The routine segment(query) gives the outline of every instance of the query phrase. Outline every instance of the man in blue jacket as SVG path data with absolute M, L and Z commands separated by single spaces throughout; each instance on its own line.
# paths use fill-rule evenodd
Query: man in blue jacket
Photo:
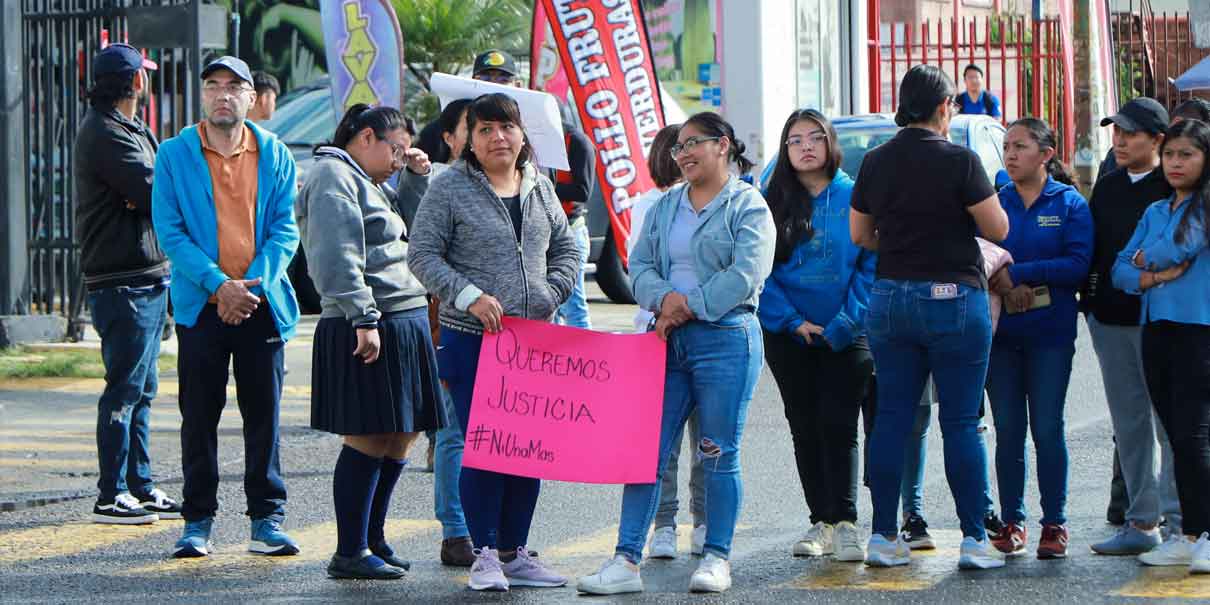
M 245 482 L 248 514 L 252 518 L 250 552 L 271 555 L 296 555 L 298 547 L 281 529 L 287 495 L 278 459 L 279 407 L 283 376 L 284 344 L 294 333 L 299 308 L 285 272 L 300 240 L 292 213 L 296 192 L 294 163 L 288 148 L 273 135 L 245 119 L 255 97 L 253 79 L 247 64 L 227 55 L 208 64 L 201 73 L 203 121 L 162 144 L 156 161 L 152 205 L 154 226 L 162 247 L 172 263 L 171 295 L 176 315 L 178 340 L 185 529 L 173 552 L 178 558 L 208 555 L 212 522 L 218 507 L 217 428 L 226 399 L 228 365 L 232 358 L 246 443 Z

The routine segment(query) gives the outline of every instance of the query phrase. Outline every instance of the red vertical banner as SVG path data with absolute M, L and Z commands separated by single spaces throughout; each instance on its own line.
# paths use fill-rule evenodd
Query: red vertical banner
M 596 169 L 619 257 L 627 262 L 625 245 L 630 229 L 629 210 L 640 195 L 654 187 L 645 162 L 654 137 L 664 125 L 663 111 L 640 0 L 540 0 L 539 5 L 544 11 L 550 24 L 551 41 L 558 51 L 584 129 L 597 148 Z M 540 26 L 535 19 L 535 33 Z

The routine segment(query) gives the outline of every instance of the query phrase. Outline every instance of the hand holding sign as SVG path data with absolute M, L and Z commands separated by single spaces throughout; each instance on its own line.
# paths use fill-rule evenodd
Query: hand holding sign
M 484 335 L 467 432 L 463 465 L 474 468 L 537 478 L 590 483 L 652 483 L 656 478 L 666 356 L 664 344 L 653 334 L 621 335 L 594 332 L 505 316 L 500 333 Z

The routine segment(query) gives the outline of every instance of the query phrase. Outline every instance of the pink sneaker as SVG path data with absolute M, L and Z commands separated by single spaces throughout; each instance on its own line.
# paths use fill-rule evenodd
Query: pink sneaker
M 508 591 L 510 583 L 503 573 L 497 550 L 488 548 L 474 549 L 475 560 L 471 567 L 468 584 L 471 589 L 478 591 Z
M 514 586 L 539 587 L 560 587 L 566 585 L 567 579 L 550 569 L 535 558 L 530 557 L 527 547 L 522 546 L 517 549 L 517 555 L 515 559 L 502 565 L 503 574 L 507 579 L 509 585 Z

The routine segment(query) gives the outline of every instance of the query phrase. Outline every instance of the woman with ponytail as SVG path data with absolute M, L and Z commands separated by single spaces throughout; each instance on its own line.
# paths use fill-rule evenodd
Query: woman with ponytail
M 690 414 L 696 411 L 701 436 L 693 446 L 704 470 L 706 529 L 702 561 L 689 581 L 691 592 L 723 592 L 731 586 L 729 557 L 742 497 L 738 450 L 749 405 L 763 361 L 763 346 L 756 311 L 761 288 L 772 267 L 776 235 L 770 210 L 759 192 L 730 173 L 733 162 L 744 172 L 751 167 L 731 126 L 718 114 L 703 111 L 687 119 L 669 150 L 686 183 L 671 187 L 649 211 L 630 260 L 630 274 L 637 303 L 656 314 L 655 330 L 668 347 L 656 482 L 625 486 L 615 555 L 594 574 L 579 579 L 578 591 L 594 594 L 630 593 L 644 590 L 639 570 L 644 542 L 660 501 L 660 480 Z
M 1187 566 L 1193 574 L 1210 574 L 1210 445 L 1210 248 L 1207 241 L 1207 225 L 1210 220 L 1210 125 L 1191 118 L 1173 126 L 1166 133 L 1160 150 L 1163 174 L 1175 193 L 1150 205 L 1124 249 L 1118 255 L 1112 274 L 1114 286 L 1142 297 L 1142 363 L 1151 402 L 1172 444 L 1176 484 L 1182 516 L 1182 531 L 1173 531 L 1161 546 L 1138 557 L 1147 565 Z
M 1025 117 L 1009 125 L 1004 143 L 1005 165 L 1012 182 L 999 191 L 1000 203 L 1010 220 L 1009 236 L 1000 244 L 1011 254 L 1015 262 L 991 276 L 990 286 L 1005 302 L 991 350 L 987 386 L 997 434 L 995 457 L 1003 528 L 991 538 L 996 548 L 1007 555 L 1024 554 L 1027 542 L 1025 493 L 1027 428 L 1035 445 L 1038 488 L 1041 495 L 1041 533 L 1036 552 L 1040 560 L 1066 557 L 1068 540 L 1066 510 L 1068 471 L 1068 453 L 1065 438 L 1064 407 L 1074 357 L 1078 309 L 1076 294 L 1089 272 L 1093 246 L 1093 225 L 1089 205 L 1072 185 L 1072 180 L 1057 157 L 1056 137 L 1046 121 Z
M 383 534 L 392 491 L 404 467 L 409 448 L 420 431 L 440 428 L 451 421 L 442 405 L 435 352 L 430 335 L 425 290 L 409 269 L 404 224 L 381 185 L 405 165 L 415 173 L 428 173 L 429 165 L 423 154 L 408 154 L 405 117 L 395 108 L 351 106 L 338 125 L 331 143 L 315 148 L 316 161 L 297 200 L 295 213 L 313 282 L 321 296 L 322 313 L 314 334 L 311 427 L 344 436 L 344 445 L 335 466 L 333 489 L 338 537 L 337 550 L 326 571 L 334 578 L 393 579 L 401 577 L 410 564 L 396 557 Z

